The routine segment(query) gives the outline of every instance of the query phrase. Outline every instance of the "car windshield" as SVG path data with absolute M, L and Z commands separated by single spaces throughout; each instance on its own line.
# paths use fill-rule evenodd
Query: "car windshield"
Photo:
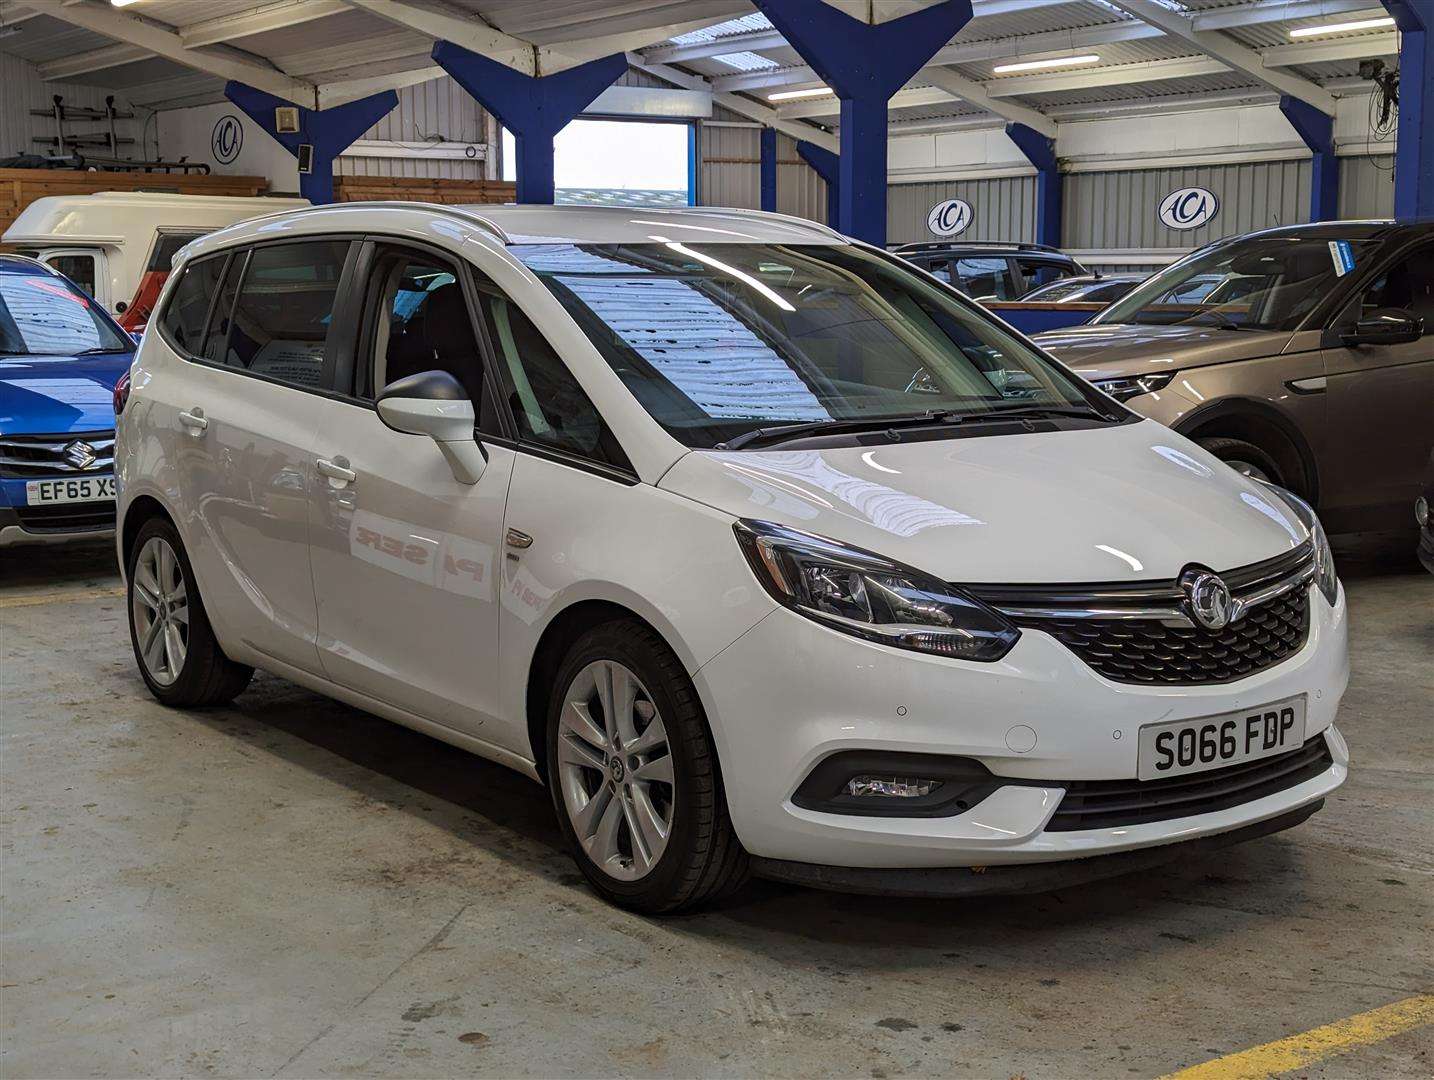
M 510 249 L 545 283 L 646 410 L 684 445 L 708 448 L 768 425 L 858 422 L 920 418 L 932 413 L 956 419 L 1038 406 L 1109 410 L 1080 381 L 1027 346 L 979 309 L 906 267 L 900 259 L 854 246 L 678 243 L 655 238 L 653 244 L 518 244 Z
M 1295 330 L 1340 278 L 1362 263 L 1374 249 L 1372 241 L 1320 239 L 1284 236 L 1256 236 L 1204 249 L 1159 273 L 1091 320 L 1100 324 L 1125 323 L 1210 326 L 1246 330 Z
M 23 265 L 18 268 L 7 266 L 0 268 L 0 355 L 17 356 L 75 355 L 85 353 L 130 351 L 135 345 L 89 297 L 65 280 L 43 269 Z

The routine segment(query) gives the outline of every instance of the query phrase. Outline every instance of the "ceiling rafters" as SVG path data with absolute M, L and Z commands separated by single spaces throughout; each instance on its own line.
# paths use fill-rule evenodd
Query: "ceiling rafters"
M 977 81 L 946 68 L 926 68 L 921 73 L 921 77 L 935 88 L 996 115 L 1005 121 L 1023 124 L 1050 138 L 1057 137 L 1058 127 L 1056 122 L 1035 108 L 1007 100 L 1000 99 L 991 94 L 988 87 Z
M 217 44 L 260 33 L 300 25 L 350 10 L 344 0 L 279 0 L 240 11 L 178 26 L 177 30 L 186 47 L 194 48 Z
M 1061 51 L 1165 36 L 1164 29 L 1133 18 L 1097 26 L 970 42 L 956 41 L 940 49 L 928 65 L 933 67 L 1027 56 L 1034 53 Z M 1214 31 L 1303 18 L 1369 10 L 1371 0 L 1259 0 L 1249 4 L 1207 12 L 1196 17 L 1195 27 L 1202 31 Z M 821 81 L 809 66 L 800 66 L 724 76 L 714 80 L 714 89 L 744 91 Z M 747 42 L 748 34 L 724 38 L 721 52 L 756 51 L 778 47 Z M 666 50 L 649 50 L 649 56 Z
M 727 109 L 801 140 L 809 141 L 834 153 L 839 152 L 839 143 L 836 136 L 811 126 L 785 119 L 778 111 L 741 95 L 714 91 L 713 101 Z M 666 80 L 684 89 L 704 90 L 711 89 L 711 85 L 705 78 L 665 65 L 652 63 L 638 53 L 628 53 L 628 59 L 632 65 Z
M 469 14 L 418 6 L 401 0 L 345 0 L 351 7 L 368 12 L 396 25 L 419 33 L 436 40 L 442 39 L 495 60 L 528 75 L 539 74 L 541 50 L 525 40 L 505 34 Z
M 1290 73 L 1270 70 L 1261 60 L 1260 53 L 1219 31 L 1198 29 L 1192 19 L 1177 13 L 1152 0 L 1105 0 L 1110 4 L 1178 39 L 1182 40 L 1224 65 L 1277 92 L 1290 95 L 1333 117 L 1336 110 L 1335 96 L 1314 82 Z M 1279 4 L 1270 6 L 1278 11 Z
M 157 22 L 90 0 L 64 3 L 59 0 L 25 0 L 26 6 L 45 15 L 104 36 L 126 45 L 134 46 L 197 71 L 227 79 L 238 80 L 282 98 L 310 107 L 317 102 L 317 87 L 229 48 L 201 52 L 187 47 L 175 30 Z

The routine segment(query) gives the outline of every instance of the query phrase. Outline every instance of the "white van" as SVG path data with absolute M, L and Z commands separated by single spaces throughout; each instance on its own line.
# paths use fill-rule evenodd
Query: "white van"
M 54 196 L 37 199 L 22 211 L 0 240 L 58 270 L 95 298 L 129 331 L 142 330 L 169 271 L 174 253 L 191 240 L 219 228 L 260 215 L 309 205 L 307 200 L 290 198 L 234 197 L 137 192 L 102 192 L 84 195 Z

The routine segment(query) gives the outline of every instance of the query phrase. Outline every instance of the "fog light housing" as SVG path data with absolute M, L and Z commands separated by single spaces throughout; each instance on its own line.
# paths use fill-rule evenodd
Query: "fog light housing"
M 860 775 L 851 778 L 846 785 L 846 794 L 861 798 L 920 798 L 928 796 L 942 785 L 943 781 L 929 778 Z
M 825 813 L 877 817 L 943 817 L 963 814 L 1005 783 L 975 759 L 933 754 L 877 750 L 845 750 L 834 753 L 817 763 L 791 796 L 792 803 L 801 809 Z

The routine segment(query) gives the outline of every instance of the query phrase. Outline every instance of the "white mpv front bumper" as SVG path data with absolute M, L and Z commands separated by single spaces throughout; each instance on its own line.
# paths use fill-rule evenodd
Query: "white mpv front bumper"
M 1311 585 L 1309 635 L 1299 652 L 1265 671 L 1226 685 L 1161 687 L 1117 683 L 1102 677 L 1049 634 L 1028 628 L 1005 659 L 991 664 L 955 661 L 874 644 L 824 627 L 787 609 L 778 609 L 702 668 L 695 677 L 717 743 L 730 814 L 743 845 L 762 865 L 765 860 L 827 868 L 912 868 L 991 867 L 1081 859 L 1168 845 L 1252 828 L 1316 804 L 1346 779 L 1349 750 L 1332 723 L 1348 680 L 1346 607 L 1342 588 L 1334 607 Z M 1067 791 L 1059 781 L 1135 779 L 1140 727 L 1246 709 L 1305 694 L 1307 699 L 1305 738 L 1324 737 L 1332 761 L 1322 773 L 1280 791 L 1220 810 L 1167 820 L 1078 831 L 1046 830 Z M 816 764 L 842 750 L 897 751 L 974 758 L 998 777 L 1021 781 L 999 787 L 965 812 L 942 817 L 863 816 L 803 809 L 791 797 Z

